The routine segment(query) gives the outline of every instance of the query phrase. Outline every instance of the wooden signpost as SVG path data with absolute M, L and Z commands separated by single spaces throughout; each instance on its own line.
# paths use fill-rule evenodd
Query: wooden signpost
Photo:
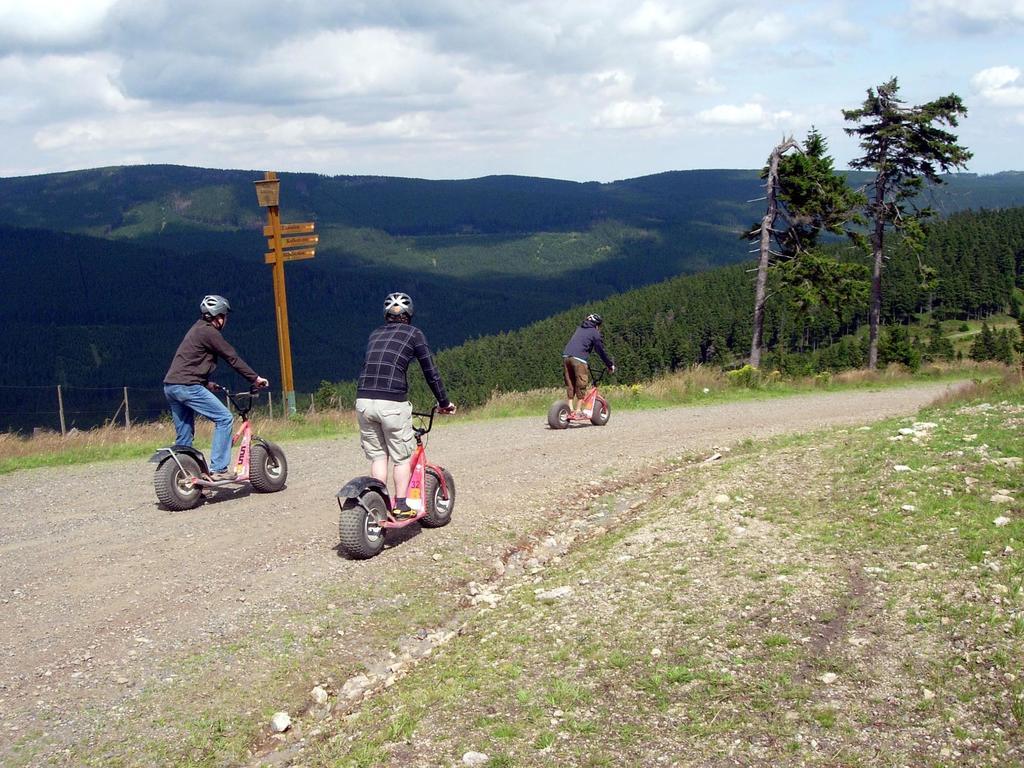
M 315 246 L 318 242 L 318 235 L 313 234 L 315 223 L 304 223 L 280 224 L 279 199 L 280 182 L 275 172 L 266 172 L 264 179 L 255 182 L 258 204 L 267 209 L 267 223 L 263 231 L 270 249 L 264 256 L 265 263 L 272 266 L 276 319 L 284 405 L 289 416 L 296 412 L 294 385 L 293 381 L 284 271 L 284 262 L 314 258 Z

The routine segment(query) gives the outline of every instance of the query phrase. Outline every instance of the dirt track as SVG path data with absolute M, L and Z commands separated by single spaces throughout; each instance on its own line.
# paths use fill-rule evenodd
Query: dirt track
M 285 445 L 290 465 L 289 487 L 277 495 L 247 495 L 213 502 L 187 513 L 158 510 L 152 490 L 152 466 L 142 461 L 20 472 L 0 478 L 4 512 L 0 522 L 0 758 L 13 742 L 45 727 L 67 744 L 83 737 L 85 707 L 105 708 L 130 698 L 161 671 L 161 661 L 209 642 L 241 635 L 266 612 L 297 609 L 326 581 L 365 580 L 401 561 L 411 572 L 432 566 L 430 555 L 438 547 L 478 548 L 481 558 L 489 553 L 483 545 L 497 529 L 529 532 L 543 520 L 542 508 L 597 478 L 634 472 L 659 460 L 720 450 L 741 440 L 911 414 L 947 390 L 950 385 L 928 385 L 911 388 L 814 395 L 727 405 L 613 414 L 609 426 L 550 431 L 540 417 L 445 425 L 431 434 L 430 457 L 453 470 L 459 495 L 452 525 L 409 537 L 370 562 L 352 562 L 338 554 L 334 492 L 348 478 L 366 471 L 355 437 Z

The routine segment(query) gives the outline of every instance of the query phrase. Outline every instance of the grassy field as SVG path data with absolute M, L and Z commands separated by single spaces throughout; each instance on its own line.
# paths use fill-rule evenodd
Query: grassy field
M 950 402 L 919 417 L 753 445 L 717 465 L 677 468 L 638 496 L 595 501 L 590 514 L 616 508 L 630 510 L 624 521 L 592 527 L 584 543 L 550 562 L 534 577 L 492 586 L 501 602 L 478 612 L 440 653 L 349 716 L 331 721 L 301 754 L 302 766 L 452 766 L 471 751 L 487 766 L 753 765 L 898 766 L 1021 765 L 1024 758 L 1024 684 L 1020 664 L 1024 650 L 1024 518 L 1020 511 L 1024 393 L 1019 388 L 980 390 L 967 402 Z
M 967 357 L 971 345 L 976 337 L 981 333 L 983 322 L 988 324 L 994 330 L 1011 329 L 1015 331 L 1019 328 L 1016 319 L 1008 315 L 994 315 L 984 320 L 956 321 L 943 321 L 942 326 L 944 334 L 952 341 L 955 350 Z

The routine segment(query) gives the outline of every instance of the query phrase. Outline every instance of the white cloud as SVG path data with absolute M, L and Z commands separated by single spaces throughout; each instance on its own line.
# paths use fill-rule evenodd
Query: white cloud
M 0 58 L 0 82 L 5 83 L 0 93 L 0 123 L 22 120 L 29 121 L 63 119 L 68 113 L 83 114 L 108 112 L 117 113 L 133 109 L 138 104 L 125 97 L 112 81 L 118 67 L 118 59 L 107 54 L 88 55 L 47 55 L 39 57 L 17 55 Z
M 373 120 L 382 109 L 392 114 L 408 106 L 396 104 L 396 99 L 422 104 L 425 100 L 454 92 L 465 73 L 454 56 L 433 52 L 429 38 L 413 32 L 378 27 L 352 30 L 321 30 L 309 35 L 293 36 L 240 57 L 221 50 L 186 53 L 164 50 L 128 57 L 120 71 L 117 81 L 126 94 L 166 104 L 232 103 L 245 105 L 324 104 L 329 112 L 345 109 L 344 99 L 372 99 L 360 106 Z
M 622 98 L 631 95 L 635 80 L 634 76 L 623 70 L 618 69 L 587 74 L 583 79 L 583 86 L 585 91 L 599 91 L 604 98 Z
M 943 29 L 960 33 L 1012 32 L 1016 29 L 1024 28 L 1024 2 L 1020 0 L 911 0 L 909 14 L 915 25 L 922 27 Z
M 749 102 L 741 105 L 723 104 L 702 111 L 697 114 L 696 118 L 699 123 L 709 126 L 738 127 L 773 127 L 783 122 L 794 120 L 794 115 L 789 111 L 783 110 L 776 112 L 768 112 L 761 104 Z
M 664 103 L 660 98 L 652 98 L 645 101 L 620 101 L 607 105 L 594 119 L 594 123 L 599 126 L 618 129 L 629 128 L 631 129 L 657 127 L 665 122 L 663 115 Z
M 0 43 L 10 48 L 33 47 L 40 44 L 61 45 L 80 43 L 96 34 L 108 12 L 118 0 L 0 0 Z
M 450 90 L 458 78 L 450 59 L 431 50 L 429 41 L 420 35 L 391 29 L 373 28 L 369 29 L 324 31 L 309 37 L 301 37 L 285 42 L 265 56 L 257 58 L 250 77 L 250 85 L 289 88 L 298 97 L 319 100 L 335 99 L 344 96 L 374 94 L 385 96 L 420 93 L 438 90 Z
M 660 36 L 671 34 L 680 27 L 680 11 L 666 7 L 663 3 L 646 0 L 624 20 L 622 27 L 623 31 L 629 34 L 640 36 Z
M 976 92 L 984 99 L 995 106 L 1006 107 L 1019 107 L 1024 106 L 1024 79 L 1019 68 L 1011 66 L 996 66 L 979 71 L 971 78 L 971 83 Z
M 321 116 L 284 118 L 265 113 L 244 113 L 215 116 L 182 115 L 176 112 L 152 112 L 147 114 L 125 115 L 109 119 L 77 120 L 47 127 L 35 133 L 34 143 L 39 149 L 50 151 L 69 150 L 94 152 L 98 150 L 115 151 L 122 154 L 172 150 L 182 151 L 190 147 L 204 147 L 218 151 L 267 146 L 298 148 L 336 147 L 344 143 L 407 141 L 422 139 L 438 140 L 443 134 L 432 129 L 429 116 L 421 114 L 406 114 L 392 120 L 371 124 L 357 125 Z
M 705 69 L 711 62 L 712 50 L 708 43 L 683 35 L 660 43 L 658 47 L 660 52 L 675 65 L 689 69 Z
M 717 22 L 717 39 L 720 44 L 734 50 L 743 50 L 743 55 L 751 55 L 751 45 L 756 49 L 779 44 L 795 36 L 802 26 L 797 20 L 791 19 L 778 11 L 766 12 L 761 4 L 752 4 L 748 6 L 739 7 L 724 15 Z

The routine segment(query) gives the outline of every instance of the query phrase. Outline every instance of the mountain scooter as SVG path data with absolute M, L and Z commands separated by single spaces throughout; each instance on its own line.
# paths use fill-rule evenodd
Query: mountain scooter
M 287 462 L 281 447 L 252 433 L 248 415 L 260 393 L 253 391 L 246 393 L 233 393 L 215 384 L 213 390 L 224 392 L 242 420 L 242 424 L 232 437 L 232 445 L 239 444 L 237 457 L 234 465 L 235 479 L 215 481 L 210 479 L 210 471 L 203 453 L 191 446 L 177 445 L 157 450 L 149 461 L 157 464 L 154 477 L 154 483 L 157 499 L 164 507 L 173 511 L 181 511 L 191 509 L 199 505 L 204 497 L 211 495 L 215 489 L 249 483 L 254 491 L 261 493 L 277 492 L 284 488 L 287 477 Z
M 438 409 L 436 404 L 429 413 L 414 412 L 412 416 L 428 420 L 426 426 L 414 426 L 416 447 L 410 460 L 412 473 L 406 492 L 407 505 L 417 513 L 413 517 L 397 519 L 392 515 L 394 506 L 385 483 L 371 476 L 362 476 L 352 479 L 337 492 L 337 499 L 340 510 L 339 527 L 341 549 L 353 559 L 368 559 L 380 553 L 384 547 L 386 530 L 404 527 L 418 521 L 425 527 L 434 528 L 445 526 L 450 522 L 455 500 L 455 483 L 451 474 L 446 468 L 427 462 L 423 437 L 431 431 L 435 413 Z
M 564 429 L 573 424 L 582 424 L 588 422 L 596 426 L 605 426 L 610 418 L 610 407 L 606 399 L 599 394 L 598 386 L 601 380 L 608 372 L 607 367 L 595 370 L 588 367 L 592 383 L 586 394 L 580 403 L 580 410 L 572 411 L 568 400 L 561 400 L 553 403 L 548 412 L 547 421 L 551 429 Z

